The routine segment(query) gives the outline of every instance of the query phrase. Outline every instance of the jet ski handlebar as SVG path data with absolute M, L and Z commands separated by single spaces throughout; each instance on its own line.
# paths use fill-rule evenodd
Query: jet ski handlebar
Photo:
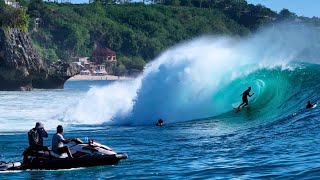
M 75 142 L 77 144 L 83 144 L 83 140 L 82 142 L 79 138 L 74 138 L 73 142 Z

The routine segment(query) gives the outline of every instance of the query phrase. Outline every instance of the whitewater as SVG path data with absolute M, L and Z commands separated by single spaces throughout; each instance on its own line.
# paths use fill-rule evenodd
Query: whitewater
M 94 139 L 113 148 L 117 152 L 128 153 L 129 158 L 117 165 L 54 171 L 1 172 L 0 177 L 7 179 L 40 179 L 73 178 L 96 179 L 103 178 L 126 179 L 155 179 L 159 178 L 174 179 L 187 179 L 191 178 L 208 179 L 216 178 L 225 179 L 318 179 L 320 175 L 320 132 L 320 108 L 305 110 L 307 101 L 320 102 L 320 71 L 319 58 L 320 38 L 318 30 L 304 25 L 280 24 L 261 29 L 257 33 L 243 37 L 217 36 L 205 36 L 186 41 L 169 48 L 152 61 L 146 65 L 143 73 L 138 78 L 127 81 L 67 81 L 63 90 L 37 90 L 29 92 L 0 92 L 0 161 L 19 161 L 22 152 L 28 145 L 26 133 L 38 121 L 43 122 L 50 136 L 43 143 L 50 146 L 52 137 L 58 124 L 65 126 L 65 137 L 78 137 L 82 139 Z M 242 103 L 240 94 L 250 86 L 255 94 L 249 100 L 249 106 L 237 113 L 232 109 Z M 164 119 L 165 125 L 161 128 L 153 126 L 159 118 Z

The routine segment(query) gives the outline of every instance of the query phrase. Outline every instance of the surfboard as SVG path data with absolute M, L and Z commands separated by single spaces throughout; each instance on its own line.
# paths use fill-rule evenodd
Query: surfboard
M 318 107 L 317 106 L 318 103 L 315 103 L 317 104 L 314 104 L 312 108 Z
M 242 109 L 244 108 L 241 107 L 239 108 L 233 108 L 237 111 L 235 112 L 238 112 Z

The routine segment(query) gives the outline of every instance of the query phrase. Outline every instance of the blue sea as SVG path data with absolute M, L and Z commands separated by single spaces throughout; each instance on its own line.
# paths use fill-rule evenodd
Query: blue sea
M 26 132 L 34 127 L 37 121 L 42 121 L 50 136 L 43 143 L 51 147 L 51 139 L 57 125 L 64 125 L 65 137 L 89 138 L 100 142 L 110 147 L 117 152 L 127 153 L 129 157 L 116 165 L 58 170 L 6 171 L 0 173 L 0 179 L 181 179 L 320 179 L 320 120 L 319 116 L 320 108 L 305 109 L 307 101 L 318 102 L 320 98 L 320 66 L 317 58 L 313 57 L 313 38 L 306 43 L 304 38 L 312 32 L 285 29 L 285 33 L 273 28 L 244 39 L 225 37 L 204 37 L 186 42 L 170 48 L 146 66 L 144 73 L 135 79 L 124 81 L 67 81 L 63 90 L 36 90 L 28 92 L 0 92 L 0 161 L 21 161 L 21 154 L 28 145 Z M 250 86 L 255 94 L 249 98 L 249 105 L 239 112 L 234 110 L 241 102 L 241 94 Z M 164 126 L 160 127 L 154 125 L 159 118 L 164 119 Z

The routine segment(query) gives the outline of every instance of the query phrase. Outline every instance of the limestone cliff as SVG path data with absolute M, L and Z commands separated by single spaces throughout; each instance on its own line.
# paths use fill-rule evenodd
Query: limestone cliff
M 72 64 L 60 62 L 48 66 L 44 64 L 39 55 L 33 46 L 29 35 L 26 33 L 14 28 L 9 30 L 5 30 L 0 27 L 0 90 L 32 90 L 33 88 L 46 89 L 51 89 L 62 88 L 66 80 L 75 75 L 79 73 L 80 69 L 76 64 Z

